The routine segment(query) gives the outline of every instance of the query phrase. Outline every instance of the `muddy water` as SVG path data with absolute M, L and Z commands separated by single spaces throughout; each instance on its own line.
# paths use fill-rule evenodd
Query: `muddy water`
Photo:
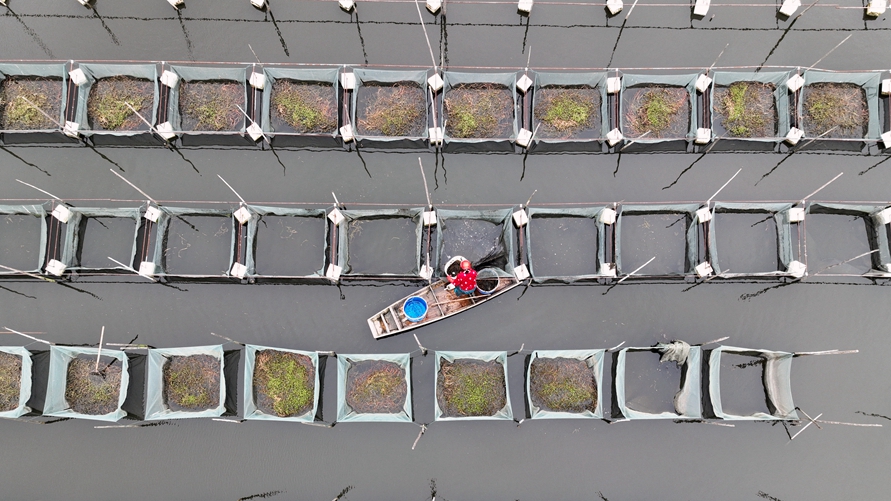
M 8 499 L 79 500 L 121 498 L 219 500 L 284 490 L 272 499 L 331 499 L 350 485 L 348 499 L 429 499 L 431 477 L 441 499 L 532 499 L 565 498 L 654 499 L 758 499 L 759 491 L 778 499 L 882 499 L 891 487 L 886 474 L 891 440 L 888 428 L 811 427 L 791 444 L 780 425 L 737 423 L 735 428 L 665 422 L 528 421 L 518 428 L 509 422 L 434 423 L 411 451 L 418 427 L 408 424 L 341 424 L 332 429 L 264 422 L 237 424 L 199 420 L 143 428 L 96 430 L 91 422 L 71 420 L 45 425 L 1 421 L 0 482 Z M 333 190 L 343 202 L 424 204 L 416 157 L 423 157 L 435 204 L 490 203 L 517 205 L 538 189 L 534 203 L 705 200 L 741 166 L 744 171 L 721 193 L 720 201 L 799 199 L 844 169 L 845 175 L 819 195 L 828 200 L 889 200 L 891 164 L 880 158 L 802 152 L 789 157 L 755 187 L 756 182 L 785 158 L 774 154 L 731 155 L 713 151 L 693 165 L 694 155 L 530 155 L 526 160 L 514 155 L 447 155 L 437 164 L 432 154 L 362 153 L 370 178 L 355 152 L 276 149 L 285 169 L 269 151 L 183 148 L 182 157 L 164 149 L 102 148 L 106 160 L 87 148 L 7 146 L 0 154 L 2 199 L 44 196 L 11 180 L 29 181 L 61 197 L 142 199 L 107 171 L 118 163 L 129 179 L 160 201 L 232 201 L 233 195 L 215 176 L 220 173 L 250 202 L 296 201 L 330 205 Z M 647 345 L 676 337 L 699 343 L 726 335 L 732 345 L 783 350 L 861 349 L 860 355 L 797 358 L 792 365 L 793 397 L 806 412 L 832 420 L 891 424 L 888 400 L 887 290 L 866 284 L 840 287 L 813 279 L 742 300 L 772 284 L 750 283 L 690 285 L 623 283 L 604 296 L 602 287 L 537 287 L 515 290 L 458 317 L 416 331 L 428 349 L 471 350 L 561 349 Z M 527 25 L 511 5 L 448 4 L 447 22 L 438 24 L 425 12 L 434 50 L 452 65 L 524 66 L 531 46 L 533 67 L 648 66 L 708 66 L 728 41 L 721 65 L 813 64 L 852 30 L 856 34 L 820 64 L 836 70 L 875 67 L 884 55 L 891 19 L 863 22 L 861 10 L 817 5 L 796 22 L 775 20 L 775 7 L 713 6 L 707 18 L 690 21 L 688 1 L 670 6 L 638 5 L 619 36 L 623 15 L 608 21 L 600 5 L 536 5 Z M 248 44 L 267 62 L 430 64 L 413 4 L 359 2 L 358 14 L 344 14 L 331 2 L 272 2 L 272 16 L 239 2 L 188 1 L 180 19 L 165 2 L 97 2 L 95 15 L 74 2 L 11 2 L 0 26 L 10 39 L 3 58 L 98 58 L 253 61 Z M 280 347 L 360 353 L 410 352 L 418 347 L 409 335 L 374 342 L 365 327 L 366 317 L 412 290 L 401 286 L 343 287 L 307 286 L 178 285 L 179 289 L 146 284 L 73 284 L 101 299 L 49 283 L 1 282 L 0 311 L 7 327 L 44 332 L 53 342 L 94 343 L 97 328 L 106 324 L 106 340 L 144 342 L 160 347 L 218 343 L 211 330 L 241 341 Z M 415 420 L 428 423 L 433 419 L 433 354 L 413 360 Z M 508 359 L 510 394 L 515 413 L 522 415 L 522 356 Z M 335 371 L 325 373 L 324 419 L 335 415 Z M 825 246 L 819 259 L 844 261 L 852 248 Z M 75 450 L 103 451 L 86 462 Z M 295 465 L 295 451 L 313 452 Z M 679 474 L 694 481 L 669 482 Z

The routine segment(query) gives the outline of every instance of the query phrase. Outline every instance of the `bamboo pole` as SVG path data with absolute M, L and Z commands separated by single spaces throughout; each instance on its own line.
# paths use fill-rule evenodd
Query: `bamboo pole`
M 794 435 L 790 438 L 790 442 L 793 440 L 810 426 L 813 422 L 809 422 L 800 430 Z M 817 419 L 822 416 L 822 413 L 817 416 Z
M 1 327 L 11 333 L 19 335 L 25 337 L 34 341 L 49 345 L 55 345 L 55 343 L 39 339 L 35 337 L 29 335 L 9 328 L 5 326 Z
M 104 344 L 104 335 L 105 327 L 103 324 L 101 331 L 100 338 L 100 342 L 98 348 L 96 362 L 95 367 L 93 372 L 97 374 L 99 373 L 99 365 L 103 342 Z
M 655 256 L 649 260 L 645 263 L 622 278 L 615 284 L 617 285 L 633 275 L 639 271 L 654 260 L 655 260 L 656 256 Z
M 416 450 L 415 449 L 421 437 L 423 436 L 427 429 L 427 425 L 425 424 L 421 424 L 420 427 L 421 428 L 418 435 L 415 440 L 412 446 L 412 450 Z
M 54 123 L 61 129 L 64 128 L 61 123 L 52 117 L 39 107 L 27 98 L 23 96 L 19 96 L 22 100 L 26 101 L 29 105 L 38 111 Z
M 706 201 L 706 205 L 708 205 L 726 186 L 741 172 L 742 168 L 740 168 L 737 172 L 714 193 L 715 194 Z

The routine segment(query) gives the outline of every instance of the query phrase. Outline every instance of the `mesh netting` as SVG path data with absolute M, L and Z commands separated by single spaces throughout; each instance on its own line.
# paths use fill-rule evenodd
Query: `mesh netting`
M 38 272 L 43 264 L 45 256 L 47 236 L 46 211 L 42 205 L 18 205 L 16 206 L 0 206 L 0 238 L 0 264 L 19 270 L 31 272 Z M 12 274 L 17 272 L 0 268 L 0 275 Z
M 106 421 L 117 421 L 128 414 L 121 408 L 126 400 L 129 383 L 128 359 L 125 352 L 103 349 L 99 358 L 98 369 L 96 363 L 99 349 L 82 347 L 73 348 L 52 346 L 50 350 L 50 365 L 48 382 L 43 414 L 47 416 L 68 417 Z
M 409 354 L 376 354 L 370 355 L 338 354 L 338 422 L 355 421 L 388 422 L 412 422 L 411 374 L 411 360 Z
M 339 227 L 338 262 L 343 264 L 345 274 L 360 275 L 417 276 L 420 268 L 422 232 L 421 209 L 394 209 L 392 210 L 363 210 L 341 211 L 346 219 Z
M 581 280 L 599 277 L 601 266 L 605 261 L 605 226 L 598 218 L 602 208 L 572 209 L 545 209 L 529 208 L 529 222 L 522 231 L 526 233 L 530 272 L 536 282 L 548 282 L 552 281 L 568 283 Z
M 31 411 L 27 404 L 31 396 L 32 380 L 32 368 L 31 353 L 23 347 L 0 347 L 0 372 L 2 376 L 0 380 L 0 418 L 17 418 Z
M 885 209 L 885 205 L 868 205 L 825 203 L 811 203 L 808 208 L 806 239 L 808 243 L 807 262 L 809 268 L 818 273 L 849 274 L 860 275 L 883 274 L 889 271 L 891 260 L 891 249 L 889 249 L 889 226 L 877 220 L 877 214 Z M 878 251 L 868 256 L 863 256 L 847 263 L 843 262 L 870 251 Z
M 290 421 L 295 422 L 313 422 L 318 412 L 321 390 L 319 357 L 318 353 L 253 345 L 245 345 L 244 397 L 243 402 L 245 419 Z
M 209 346 L 157 349 L 149 349 L 148 354 L 148 365 L 146 391 L 146 405 L 145 420 L 173 419 L 207 417 L 219 417 L 227 411 L 227 403 L 232 402 L 237 392 L 237 380 L 238 356 L 234 360 L 234 368 L 231 359 L 224 361 L 224 353 L 222 345 Z M 233 387 L 227 393 L 227 386 Z M 229 409 L 235 409 L 230 404 Z
M 602 418 L 602 379 L 604 350 L 535 350 L 528 359 L 526 374 L 526 402 L 530 418 L 534 419 L 587 418 Z
M 340 113 L 338 91 L 338 77 L 340 72 L 338 68 L 322 69 L 269 67 L 264 69 L 267 80 L 262 99 L 262 128 L 276 145 L 294 145 L 335 146 L 339 144 L 336 138 Z
M 616 356 L 615 383 L 615 399 L 619 411 L 625 419 L 697 419 L 702 418 L 701 401 L 701 347 L 691 347 L 683 366 L 667 361 L 663 363 L 658 360 L 672 348 L 668 345 L 660 345 L 656 347 L 633 347 L 620 350 Z M 629 354 L 633 354 L 634 360 L 629 360 Z
M 291 209 L 250 205 L 248 208 L 252 214 L 247 226 L 247 241 L 252 243 L 247 246 L 246 266 L 250 274 L 269 277 L 314 277 L 322 275 L 328 247 L 327 240 L 328 220 L 323 209 Z
M 352 120 L 357 136 L 363 145 L 395 147 L 424 147 L 429 133 L 428 128 L 429 92 L 427 90 L 427 71 L 403 71 L 371 70 L 356 68 L 352 71 L 356 77 L 356 87 L 353 93 L 353 113 Z
M 453 257 L 462 256 L 471 261 L 475 270 L 493 266 L 512 274 L 516 257 L 514 227 L 511 221 L 511 209 L 490 211 L 464 211 L 438 210 L 439 222 L 436 229 L 437 235 L 437 243 L 440 267 Z
M 798 246 L 798 232 L 789 221 L 788 212 L 793 204 L 781 203 L 770 204 L 764 203 L 715 203 L 709 230 L 709 248 L 710 262 L 716 274 L 721 274 L 723 269 L 733 270 L 723 277 L 764 276 L 775 276 L 786 275 L 789 265 L 795 258 Z M 797 244 L 793 246 L 793 233 Z
M 140 115 L 151 124 L 156 124 L 159 96 L 157 77 L 157 67 L 153 64 L 134 64 L 126 65 L 104 64 L 79 64 L 88 80 L 78 88 L 78 98 L 75 116 L 82 129 L 81 134 L 88 137 L 96 134 L 114 136 L 133 136 L 146 133 L 151 128 L 138 116 Z M 130 104 L 139 114 L 135 113 L 126 106 L 125 102 Z
M 435 356 L 435 367 L 436 373 L 435 421 L 460 420 L 492 420 L 513 419 L 509 395 L 507 371 L 507 352 L 464 352 L 436 351 Z
M 654 257 L 656 258 L 635 274 L 641 276 L 659 276 L 684 275 L 692 272 L 699 259 L 698 255 L 700 242 L 699 230 L 695 213 L 699 204 L 677 204 L 673 205 L 620 205 L 618 220 L 616 226 L 616 264 L 618 274 L 630 273 Z
M 709 393 L 712 408 L 715 416 L 722 419 L 735 420 L 797 420 L 798 418 L 792 398 L 790 373 L 793 354 L 791 353 L 722 346 L 711 351 L 709 362 Z M 725 411 L 723 406 L 721 377 L 722 371 L 722 357 L 723 353 L 740 355 L 756 358 L 753 362 L 745 363 L 751 368 L 737 367 L 742 370 L 756 370 L 760 366 L 762 370 L 763 390 L 767 400 L 768 412 L 757 411 L 745 414 L 733 414 Z

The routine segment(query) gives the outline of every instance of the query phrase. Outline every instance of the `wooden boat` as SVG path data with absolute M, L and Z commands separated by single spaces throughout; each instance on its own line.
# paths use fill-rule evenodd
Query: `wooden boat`
M 454 315 L 483 303 L 519 285 L 520 281 L 512 276 L 497 277 L 498 283 L 491 294 L 484 295 L 475 290 L 474 295 L 457 297 L 453 290 L 446 289 L 450 282 L 443 280 L 437 281 L 398 301 L 368 319 L 368 325 L 375 339 L 381 338 L 405 332 Z M 406 300 L 415 296 L 423 298 L 427 302 L 428 308 L 426 316 L 418 322 L 409 321 L 403 311 L 402 307 Z

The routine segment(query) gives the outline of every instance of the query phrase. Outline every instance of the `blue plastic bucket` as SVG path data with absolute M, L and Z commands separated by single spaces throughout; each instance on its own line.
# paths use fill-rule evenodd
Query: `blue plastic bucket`
M 419 322 L 425 318 L 428 308 L 427 302 L 421 297 L 414 296 L 407 299 L 403 305 L 403 312 L 408 320 L 412 322 Z
M 499 282 L 499 278 L 497 272 L 491 268 L 485 268 L 487 269 L 480 270 L 477 275 L 477 292 L 483 295 L 490 295 L 497 289 Z

